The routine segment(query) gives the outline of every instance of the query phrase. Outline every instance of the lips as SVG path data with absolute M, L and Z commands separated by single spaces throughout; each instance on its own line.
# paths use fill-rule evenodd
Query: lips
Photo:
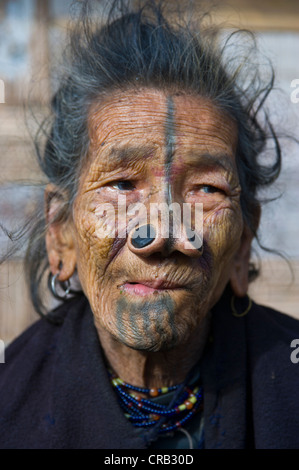
M 145 296 L 150 294 L 162 292 L 168 290 L 172 290 L 185 289 L 182 285 L 171 281 L 159 280 L 139 280 L 132 282 L 127 282 L 122 285 L 122 288 L 125 292 L 141 296 Z

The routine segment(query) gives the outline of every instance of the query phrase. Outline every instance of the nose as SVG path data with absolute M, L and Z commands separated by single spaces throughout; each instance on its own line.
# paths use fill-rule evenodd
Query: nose
M 128 245 L 130 250 L 136 254 L 144 257 L 148 257 L 155 253 L 159 253 L 163 256 L 169 256 L 172 252 L 177 251 L 191 257 L 201 257 L 203 250 L 203 245 L 201 236 L 193 230 L 182 227 L 179 236 L 174 236 L 173 231 L 170 227 L 168 237 L 161 229 L 161 225 L 145 224 L 140 226 L 133 228 L 129 234 L 128 239 Z

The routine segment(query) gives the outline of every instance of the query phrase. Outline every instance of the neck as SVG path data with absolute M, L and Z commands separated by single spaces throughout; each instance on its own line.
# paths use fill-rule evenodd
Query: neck
M 208 337 L 210 326 L 210 315 L 207 315 L 200 326 L 200 330 L 195 332 L 191 337 L 189 337 L 187 342 L 169 351 L 155 352 L 147 352 L 132 349 L 117 341 L 108 333 L 104 330 L 98 327 L 97 329 L 101 344 L 110 367 L 114 373 L 124 381 L 136 386 L 148 388 L 161 387 L 168 387 L 183 382 L 190 371 L 200 359 Z

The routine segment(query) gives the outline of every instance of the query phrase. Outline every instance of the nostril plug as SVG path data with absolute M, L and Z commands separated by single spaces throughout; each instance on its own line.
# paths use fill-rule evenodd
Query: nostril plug
M 148 224 L 137 228 L 133 234 L 131 240 L 131 242 L 134 247 L 135 248 L 140 249 L 145 247 L 152 243 L 155 240 L 156 236 L 155 228 L 152 225 Z
M 202 239 L 196 232 L 191 230 L 187 230 L 187 236 L 188 240 L 193 246 L 195 248 L 199 251 L 203 251 L 203 243 Z

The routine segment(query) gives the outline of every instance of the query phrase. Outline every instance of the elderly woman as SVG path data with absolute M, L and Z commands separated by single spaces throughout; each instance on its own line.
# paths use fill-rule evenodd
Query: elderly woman
M 31 327 L 9 346 L 0 377 L 0 448 L 104 448 L 108 449 L 207 448 L 286 448 L 299 447 L 298 371 L 290 359 L 290 342 L 299 335 L 298 321 L 255 303 L 247 296 L 248 283 L 254 271 L 250 263 L 251 242 L 257 233 L 260 214 L 257 191 L 275 181 L 280 169 L 280 146 L 267 115 L 258 119 L 272 84 L 260 84 L 256 69 L 250 78 L 251 69 L 230 59 L 213 31 L 199 19 L 200 29 L 170 24 L 159 6 L 151 2 L 139 9 L 119 14 L 113 7 L 105 25 L 96 28 L 84 18 L 73 32 L 66 74 L 52 102 L 52 122 L 44 150 L 37 149 L 41 167 L 48 180 L 45 192 L 45 214 L 32 229 L 26 259 L 34 306 L 42 313 L 42 300 L 39 289 L 43 275 L 49 273 L 49 286 L 54 296 L 62 300 L 59 306 Z M 274 141 L 273 161 L 267 167 L 262 158 L 268 138 Z M 79 281 L 80 289 L 74 288 L 73 279 Z M 183 217 L 184 208 L 189 208 L 188 217 Z

